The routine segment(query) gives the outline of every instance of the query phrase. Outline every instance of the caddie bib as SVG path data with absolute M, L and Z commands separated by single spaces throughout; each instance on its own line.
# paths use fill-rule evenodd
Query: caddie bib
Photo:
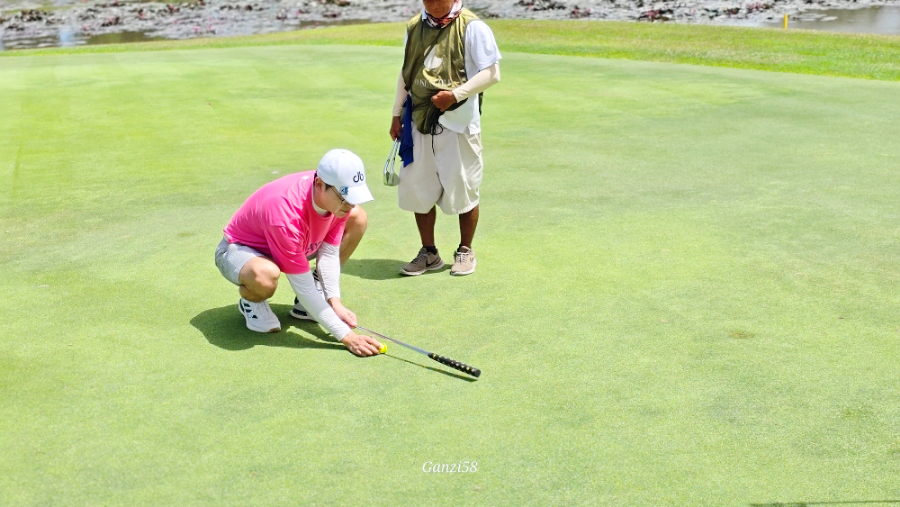
M 467 24 L 479 17 L 464 7 L 457 18 L 450 24 L 442 28 L 433 28 L 423 21 L 421 16 L 417 16 L 408 23 L 407 32 L 407 41 L 402 72 L 406 88 L 412 99 L 412 119 L 418 131 L 424 134 L 433 134 L 442 112 L 432 104 L 431 99 L 434 95 L 443 90 L 449 91 L 465 83 L 467 79 L 465 68 L 465 35 Z M 463 104 L 465 100 L 452 105 L 448 110 L 453 110 Z

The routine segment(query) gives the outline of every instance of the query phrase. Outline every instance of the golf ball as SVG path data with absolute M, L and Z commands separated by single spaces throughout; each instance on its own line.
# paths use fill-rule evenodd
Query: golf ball
M 387 348 L 386 344 L 382 344 L 379 350 L 379 353 L 382 354 L 386 353 L 387 349 Z

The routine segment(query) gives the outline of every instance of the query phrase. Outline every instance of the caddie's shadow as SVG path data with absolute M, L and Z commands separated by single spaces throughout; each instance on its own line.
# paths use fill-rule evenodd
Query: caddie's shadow
M 350 258 L 341 268 L 341 274 L 372 280 L 384 280 L 404 278 L 399 272 L 400 268 L 409 262 L 395 259 L 356 259 Z M 426 275 L 439 273 L 450 268 L 450 264 L 445 264 L 445 267 L 441 269 L 427 272 Z
M 346 348 L 324 332 L 315 322 L 298 320 L 289 316 L 290 305 L 271 304 L 273 312 L 278 316 L 282 326 L 282 331 L 278 333 L 258 333 L 247 329 L 244 317 L 239 313 L 236 304 L 203 311 L 191 319 L 190 323 L 203 334 L 209 343 L 222 349 L 234 351 L 250 349 L 256 345 L 305 349 L 322 349 L 346 352 Z M 290 331 L 295 327 L 300 333 Z M 303 335 L 312 335 L 312 339 Z

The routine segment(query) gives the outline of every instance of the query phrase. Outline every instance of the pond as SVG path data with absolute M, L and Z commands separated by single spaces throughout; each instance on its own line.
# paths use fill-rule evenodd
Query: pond
M 360 3 L 349 0 L 318 0 L 293 3 L 268 0 L 171 0 L 165 2 L 146 0 L 16 0 L 0 0 L 0 50 L 118 43 L 168 39 L 235 36 L 305 29 L 326 25 L 405 20 L 422 4 L 414 0 L 382 0 L 378 3 Z M 900 5 L 881 5 L 862 8 L 810 10 L 790 15 L 788 28 L 888 35 L 900 35 Z M 736 21 L 727 16 L 711 19 L 711 23 L 759 27 L 782 28 L 783 18 L 774 13 L 769 19 Z M 633 13 L 628 19 L 636 19 Z
M 338 10 L 349 5 L 349 0 L 329 0 L 312 2 L 312 8 L 305 7 L 310 3 L 290 6 L 286 3 L 263 0 L 187 0 L 163 2 L 158 1 L 110 0 L 50 0 L 56 3 L 24 4 L 21 0 L 17 0 L 17 8 L 0 10 L 0 50 L 136 42 L 155 40 L 238 36 L 308 29 L 321 26 L 364 23 L 372 20 L 365 11 Z M 393 15 L 389 9 L 383 9 L 385 15 Z
M 812 30 L 889 35 L 900 35 L 900 6 L 872 6 L 867 8 L 853 9 L 811 10 L 804 13 L 790 16 L 788 24 L 789 28 Z M 784 21 L 780 19 L 775 21 L 759 23 L 753 26 L 782 28 Z

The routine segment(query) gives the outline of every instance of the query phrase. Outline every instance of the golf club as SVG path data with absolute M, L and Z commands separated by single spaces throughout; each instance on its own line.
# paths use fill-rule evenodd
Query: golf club
M 388 186 L 395 186 L 399 185 L 399 174 L 395 173 L 394 168 L 395 162 L 399 152 L 400 144 L 399 136 L 394 142 L 388 158 L 385 163 L 383 170 L 384 184 Z
M 357 325 L 356 328 L 384 339 L 388 340 L 416 351 L 440 363 L 451 367 L 477 378 L 481 375 L 481 370 L 440 355 L 425 350 L 411 345 Z

